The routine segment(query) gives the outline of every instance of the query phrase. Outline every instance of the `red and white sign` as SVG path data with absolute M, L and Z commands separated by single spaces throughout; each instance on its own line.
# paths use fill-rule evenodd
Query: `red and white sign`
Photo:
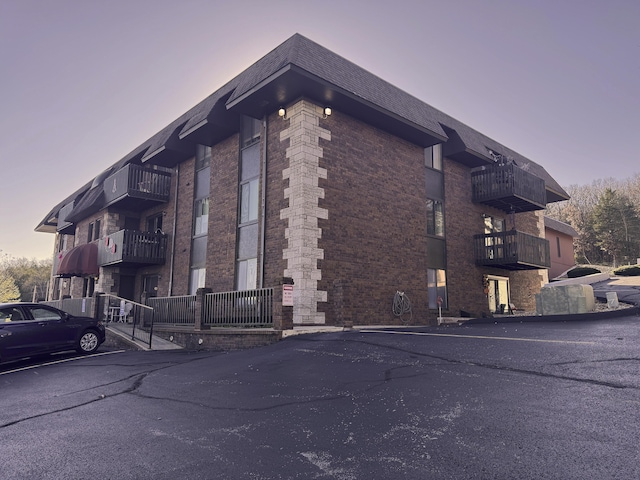
M 283 308 L 284 306 L 288 306 L 292 307 L 293 305 L 293 293 L 294 285 L 288 284 L 284 284 L 283 287 L 282 304 Z

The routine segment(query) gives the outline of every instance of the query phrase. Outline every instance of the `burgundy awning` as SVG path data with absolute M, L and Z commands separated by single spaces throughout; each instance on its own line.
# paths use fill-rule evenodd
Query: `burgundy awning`
M 70 250 L 62 257 L 57 270 L 57 275 L 61 277 L 71 277 L 76 276 L 80 277 L 87 276 L 98 276 L 99 272 L 99 268 L 97 262 L 98 247 L 94 242 L 77 246 Z

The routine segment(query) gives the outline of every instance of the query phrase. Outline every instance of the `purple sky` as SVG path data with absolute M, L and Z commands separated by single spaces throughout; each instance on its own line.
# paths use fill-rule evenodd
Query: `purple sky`
M 610 177 L 624 179 L 640 172 L 636 142 L 640 134 L 640 2 L 636 0 L 396 0 L 392 2 L 279 0 L 268 1 L 160 0 L 0 0 L 0 153 L 3 196 L 0 205 L 0 256 L 47 258 L 52 255 L 54 235 L 32 231 L 52 207 L 297 31 L 545 167 L 564 186 L 590 184 L 593 180 Z

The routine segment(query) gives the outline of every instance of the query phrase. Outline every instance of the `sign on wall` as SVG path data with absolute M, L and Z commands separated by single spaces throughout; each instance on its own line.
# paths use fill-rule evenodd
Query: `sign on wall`
M 293 306 L 293 293 L 294 285 L 289 284 L 285 284 L 281 287 L 283 287 L 282 301 L 282 305 L 283 307 L 288 306 Z

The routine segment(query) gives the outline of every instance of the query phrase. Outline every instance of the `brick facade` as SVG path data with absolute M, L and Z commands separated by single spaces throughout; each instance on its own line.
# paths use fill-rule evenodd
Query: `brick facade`
M 294 322 L 298 324 L 396 324 L 408 321 L 394 316 L 391 308 L 395 291 L 404 291 L 411 300 L 413 324 L 434 324 L 438 313 L 428 307 L 427 284 L 426 192 L 424 149 L 337 111 L 324 119 L 321 107 L 303 99 L 288 108 L 287 120 L 272 114 L 267 120 L 261 147 L 267 151 L 265 206 L 264 273 L 264 287 L 279 286 L 283 277 L 293 277 L 295 284 Z M 443 160 L 448 307 L 442 314 L 456 317 L 461 311 L 489 315 L 487 297 L 483 288 L 483 274 L 510 278 L 511 302 L 523 309 L 534 309 L 536 294 L 546 279 L 544 270 L 510 272 L 494 268 L 481 268 L 474 264 L 473 235 L 484 232 L 484 215 L 504 218 L 509 229 L 514 218 L 518 230 L 541 237 L 544 231 L 541 213 L 520 213 L 513 217 L 501 211 L 471 202 L 471 169 L 447 158 Z M 170 201 L 137 214 L 110 208 L 78 223 L 75 238 L 78 243 L 88 235 L 88 224 L 100 217 L 104 236 L 124 228 L 126 218 L 138 217 L 140 229 L 145 229 L 147 218 L 162 213 L 164 230 L 169 236 L 167 259 L 165 265 L 124 269 L 117 267 L 102 268 L 96 291 L 118 294 L 120 275 L 136 275 L 136 300 L 142 293 L 142 279 L 147 275 L 159 275 L 157 296 L 187 295 L 189 286 L 195 171 L 195 157 L 180 163 L 172 177 Z M 217 292 L 234 290 L 236 257 L 238 201 L 239 135 L 234 134 L 212 147 L 210 208 L 205 286 Z M 71 278 L 70 295 L 82 295 L 82 278 Z
M 129 256 L 130 263 L 101 267 L 96 291 L 141 298 L 145 277 L 158 277 L 157 296 L 181 296 L 190 293 L 197 145 L 211 146 L 210 187 L 204 287 L 215 292 L 234 290 L 236 284 L 279 288 L 290 276 L 294 282 L 293 323 L 298 324 L 354 325 L 373 324 L 436 324 L 438 311 L 429 305 L 429 291 L 428 272 L 436 266 L 446 271 L 446 316 L 457 316 L 464 312 L 489 316 L 488 278 L 504 292 L 509 281 L 512 302 L 520 309 L 534 309 L 534 295 L 548 279 L 546 270 L 508 270 L 522 267 L 516 246 L 501 258 L 491 242 L 485 264 L 501 259 L 503 269 L 477 266 L 473 235 L 484 234 L 488 217 L 505 220 L 505 228 L 544 238 L 543 215 L 539 212 L 512 214 L 471 201 L 473 188 L 499 195 L 482 201 L 503 208 L 517 195 L 506 188 L 513 175 L 481 187 L 472 185 L 471 165 L 492 169 L 499 163 L 513 162 L 535 182 L 517 180 L 535 193 L 522 210 L 544 207 L 544 201 L 563 201 L 569 197 L 543 168 L 298 34 L 284 43 L 111 167 L 111 176 L 131 164 L 151 178 L 155 168 L 163 179 L 171 168 L 170 193 L 165 182 L 159 190 L 143 189 L 133 176 L 125 196 L 100 203 L 100 196 L 87 196 L 86 186 L 55 207 L 41 224 L 43 231 L 54 231 L 59 221 L 74 221 L 76 245 L 87 242 L 89 223 L 100 217 L 103 237 L 125 229 L 147 231 L 149 218 L 162 214 L 162 229 L 168 240 L 165 264 L 153 265 L 157 258 L 147 254 L 145 266 Z M 427 199 L 444 201 L 444 238 L 427 234 Z M 259 173 L 252 169 L 249 178 L 242 178 L 244 216 L 239 214 L 240 159 L 256 168 L 257 121 L 246 122 L 246 117 L 261 119 Z M 425 167 L 425 147 L 440 144 L 446 153 L 441 173 Z M 395 292 L 404 292 L 411 302 L 411 314 L 397 317 L 392 310 Z M 60 293 L 82 296 L 83 278 L 61 281 Z M 146 239 L 135 246 L 149 253 L 160 241 Z M 236 283 L 237 260 L 246 270 Z M 526 267 L 536 267 L 540 259 L 532 258 Z M 103 210 L 78 220 L 101 205 Z M 248 278 L 257 262 L 257 278 Z M 333 114 L 325 115 L 324 106 L 333 108 Z M 245 223 L 238 230 L 239 215 Z M 257 242 L 257 261 L 252 254 Z M 239 231 L 244 239 L 239 249 Z M 243 140 L 250 145 L 241 151 Z

